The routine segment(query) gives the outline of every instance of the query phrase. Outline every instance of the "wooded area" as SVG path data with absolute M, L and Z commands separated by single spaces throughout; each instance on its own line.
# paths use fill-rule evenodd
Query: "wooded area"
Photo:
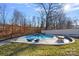
M 70 29 L 74 27 L 73 23 L 74 24 L 78 25 L 76 24 L 76 20 L 75 22 L 73 18 L 73 21 L 70 17 L 66 17 L 66 16 L 62 8 L 63 6 L 63 4 L 53 3 L 41 3 L 37 4 L 34 4 L 40 7 L 42 9 L 37 13 L 41 16 L 36 17 L 38 16 L 32 16 L 32 18 L 31 19 L 26 16 L 21 12 L 16 9 L 14 10 L 13 15 L 12 17 L 11 15 L 11 18 L 8 24 L 6 18 L 8 13 L 6 13 L 7 5 L 5 4 L 0 5 L 0 37 L 8 36 L 12 37 L 14 34 L 14 36 L 27 34 L 27 33 L 31 34 L 29 33 L 36 33 L 41 32 L 41 29 L 47 29 L 45 30 L 50 29 Z

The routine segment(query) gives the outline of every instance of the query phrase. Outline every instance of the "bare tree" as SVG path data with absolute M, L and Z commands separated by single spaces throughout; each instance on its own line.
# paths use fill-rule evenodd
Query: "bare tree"
M 72 22 L 73 21 L 69 20 L 67 22 L 67 29 L 71 29 L 72 27 Z
M 26 22 L 26 18 L 24 16 L 23 23 L 24 28 L 24 32 L 25 34 Z
M 46 30 L 48 26 L 48 22 L 49 14 L 51 9 L 51 5 L 53 4 L 47 4 L 49 5 L 41 3 L 40 5 L 43 9 L 46 16 Z
M 5 26 L 6 14 L 6 4 L 2 4 L 0 7 L 0 15 L 2 20 L 3 30 L 4 31 L 5 30 Z
M 37 27 L 40 27 L 40 17 L 37 17 L 37 25 L 38 23 Z
M 62 6 L 63 5 L 59 4 L 55 3 L 56 4 L 50 3 L 42 3 L 38 5 L 41 7 L 41 8 L 44 14 L 44 15 L 46 22 L 46 30 L 48 28 L 50 23 L 49 22 L 52 17 L 54 14 L 52 14 L 59 11 L 57 10 L 60 10 Z M 52 20 L 53 20 L 53 19 L 52 18 Z
M 72 22 L 71 19 L 68 19 L 68 17 L 65 16 L 65 13 L 63 12 L 63 8 L 62 7 L 63 7 L 63 4 L 58 4 L 58 3 L 41 3 L 41 4 L 38 4 L 42 10 L 40 10 L 40 16 L 42 16 L 41 25 L 46 24 L 45 28 L 46 27 L 46 29 L 64 29 L 64 28 L 70 28 L 72 24 Z M 68 23 L 69 27 L 64 27 L 67 26 Z M 45 19 L 44 23 L 43 23 L 43 20 Z M 43 19 L 43 18 L 45 18 Z M 67 19 L 68 19 L 68 20 Z M 70 23 L 70 24 L 69 23 Z
M 76 29 L 78 24 L 77 23 L 78 20 L 76 19 L 74 21 L 75 27 Z
M 41 11 L 39 12 L 40 16 L 41 21 L 40 19 L 41 23 L 40 26 L 43 30 L 45 27 L 46 21 L 45 20 L 43 11 Z
M 5 11 L 6 5 L 3 5 L 2 8 L 2 13 L 3 25 L 3 30 L 5 30 Z
M 14 21 L 13 23 L 13 18 L 9 21 L 11 25 L 11 27 L 10 34 L 12 38 L 13 32 L 14 28 L 13 30 Z
M 17 32 L 19 31 L 21 33 L 22 26 L 25 26 L 25 18 L 24 15 L 19 11 L 18 10 L 14 10 L 14 13 L 13 13 L 13 18 L 12 17 L 13 25 L 14 25 L 18 27 L 19 26 L 20 27 L 20 31 L 18 30 L 18 28 L 15 29 Z M 18 30 L 18 31 L 17 31 Z
M 24 15 L 21 15 L 20 24 L 24 32 L 22 33 L 25 33 L 25 31 L 26 19 Z
M 32 19 L 31 25 L 34 27 L 36 27 L 36 16 L 33 16 Z

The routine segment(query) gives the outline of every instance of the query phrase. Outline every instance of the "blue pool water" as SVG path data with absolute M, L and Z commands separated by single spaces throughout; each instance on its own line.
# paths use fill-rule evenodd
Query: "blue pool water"
M 51 38 L 55 35 L 49 34 L 35 34 L 31 35 L 27 35 L 26 38 L 29 39 L 42 39 Z

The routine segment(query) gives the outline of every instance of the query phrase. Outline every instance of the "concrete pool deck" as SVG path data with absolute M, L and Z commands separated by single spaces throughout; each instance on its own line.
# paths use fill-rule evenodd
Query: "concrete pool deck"
M 10 42 L 15 42 L 22 43 L 35 44 L 42 44 L 55 45 L 62 45 L 72 43 L 76 41 L 74 39 L 73 42 L 71 42 L 67 39 L 64 39 L 64 43 L 57 43 L 58 38 L 54 37 L 49 39 L 49 38 L 44 39 L 40 39 L 39 42 L 35 42 L 34 39 L 32 42 L 28 42 L 26 38 L 24 37 L 18 37 L 20 38 L 11 39 Z

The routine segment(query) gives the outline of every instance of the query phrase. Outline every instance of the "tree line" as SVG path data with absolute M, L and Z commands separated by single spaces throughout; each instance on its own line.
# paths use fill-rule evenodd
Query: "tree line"
M 39 11 L 40 17 L 42 21 L 41 22 L 41 27 L 47 29 L 70 29 L 74 27 L 73 24 L 74 23 L 73 20 L 75 19 L 71 19 L 71 18 L 66 16 L 63 9 L 64 4 L 52 3 L 41 3 L 37 5 L 40 6 L 41 10 Z
M 74 18 L 73 20 L 69 17 L 66 16 L 64 12 L 62 6 L 63 8 L 63 4 L 53 3 L 40 3 L 35 5 L 37 5 L 38 6 L 42 9 L 38 12 L 39 16 L 35 16 L 35 15 L 30 18 L 31 17 L 28 17 L 21 12 L 16 9 L 15 9 L 11 18 L 9 22 L 9 24 L 8 24 L 6 19 L 7 15 L 6 11 L 7 5 L 6 4 L 0 5 L 0 25 L 2 26 L 2 30 L 4 31 L 8 29 L 9 28 L 5 29 L 6 25 L 11 25 L 12 32 L 12 34 L 14 29 L 12 28 L 15 26 L 19 26 L 20 30 L 22 30 L 20 29 L 24 27 L 24 30 L 23 29 L 24 33 L 26 29 L 25 28 L 25 27 L 29 26 L 27 27 L 35 27 L 43 29 L 47 29 L 45 30 L 50 29 L 69 29 L 75 27 L 73 26 L 73 22 Z M 15 30 L 17 30 L 16 28 Z

